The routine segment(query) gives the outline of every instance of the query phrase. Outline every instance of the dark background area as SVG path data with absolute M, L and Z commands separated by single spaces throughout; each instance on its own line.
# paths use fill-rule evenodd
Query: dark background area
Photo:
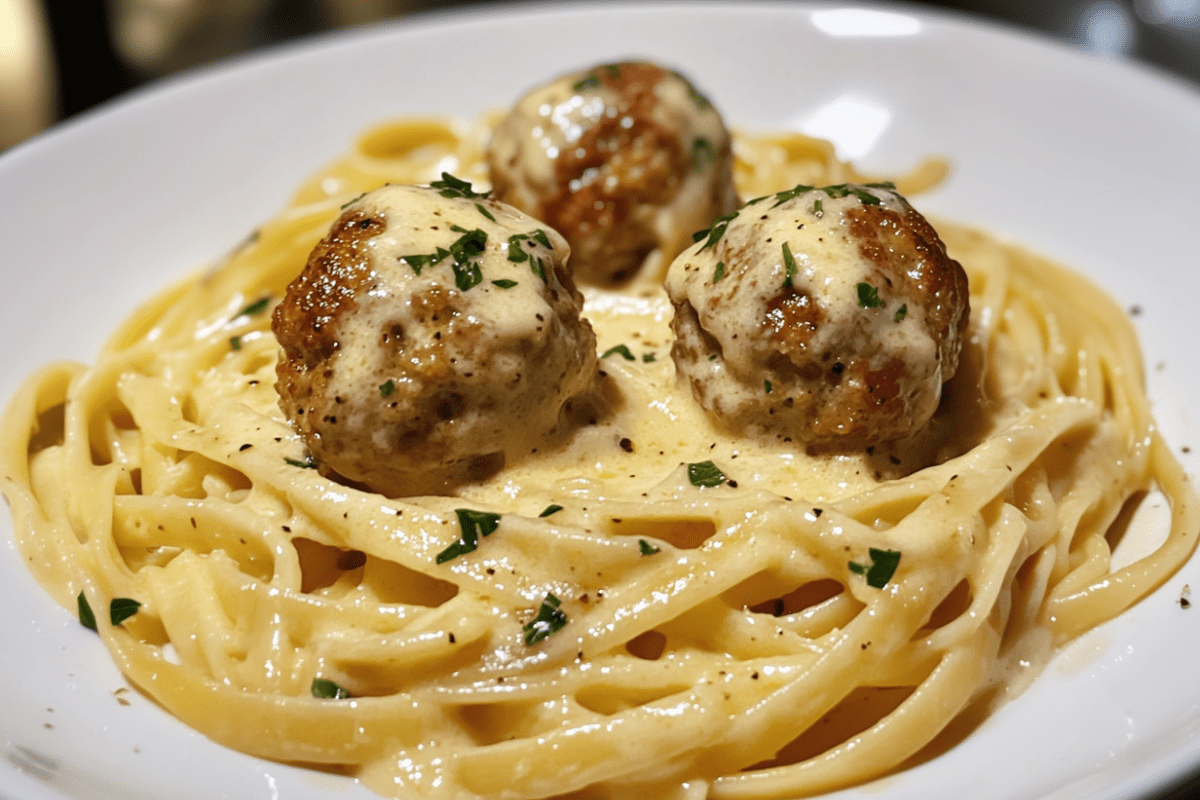
M 58 119 L 66 118 L 118 94 L 169 73 L 324 30 L 347 27 L 400 16 L 420 16 L 498 4 L 474 0 L 411 3 L 316 0 L 268 0 L 253 14 L 237 18 L 233 27 L 228 19 L 198 24 L 190 35 L 192 44 L 175 53 L 137 63 L 113 40 L 117 3 L 97 0 L 45 0 L 44 7 L 58 79 Z M 947 9 L 1003 24 L 1037 31 L 1105 55 L 1141 60 L 1181 75 L 1200 87 L 1200 0 L 927 0 L 923 5 L 931 9 Z

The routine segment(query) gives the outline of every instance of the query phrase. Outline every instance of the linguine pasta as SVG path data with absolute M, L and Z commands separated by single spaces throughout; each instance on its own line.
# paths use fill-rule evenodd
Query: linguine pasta
M 215 268 L 188 277 L 144 305 L 109 338 L 94 364 L 52 363 L 27 380 L 4 414 L 0 452 L 18 548 L 42 585 L 64 606 L 95 609 L 97 631 L 125 676 L 178 717 L 223 745 L 262 757 L 342 769 L 386 797 L 788 798 L 864 781 L 905 765 L 968 709 L 984 707 L 1031 676 L 1056 646 L 1114 616 L 1160 585 L 1193 552 L 1200 521 L 1195 492 L 1156 431 L 1146 403 L 1136 336 L 1120 308 L 1085 279 L 1014 246 L 950 223 L 937 228 L 971 280 L 971 325 L 959 368 L 930 427 L 913 440 L 848 455 L 811 455 L 777 442 L 740 439 L 714 427 L 676 378 L 670 355 L 670 303 L 653 275 L 620 290 L 585 289 L 586 310 L 616 389 L 612 412 L 567 443 L 446 496 L 388 499 L 320 476 L 278 406 L 270 311 L 346 202 L 386 182 L 429 183 L 445 171 L 486 187 L 482 150 L 489 126 L 406 119 L 374 128 L 344 157 L 302 185 L 289 206 Z M 800 136 L 736 136 L 735 176 L 740 196 L 864 179 L 825 142 Z M 1171 501 L 1171 526 L 1139 560 L 1114 568 L 1110 539 L 1131 507 L 1152 490 Z M 895 183 L 911 194 L 940 181 L 945 165 L 932 161 Z M 115 598 L 141 604 L 116 625 L 106 611 Z

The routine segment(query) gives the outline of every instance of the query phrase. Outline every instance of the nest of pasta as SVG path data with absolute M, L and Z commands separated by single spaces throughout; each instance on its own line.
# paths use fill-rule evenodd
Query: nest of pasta
M 1004 696 L 1002 676 L 1035 671 L 1056 645 L 1115 615 L 1161 583 L 1192 551 L 1197 530 L 1193 494 L 1151 424 L 1134 334 L 1111 299 L 1077 275 L 975 230 L 940 223 L 940 236 L 970 277 L 972 318 L 956 373 L 926 429 L 907 440 L 814 455 L 771 437 L 747 441 L 708 418 L 674 374 L 670 302 L 654 280 L 583 288 L 584 312 L 596 333 L 598 362 L 620 400 L 570 440 L 439 495 L 390 498 L 325 472 L 279 407 L 275 386 L 279 352 L 269 315 L 346 202 L 387 182 L 430 184 L 449 162 L 481 191 L 487 186 L 482 150 L 489 127 L 412 120 L 369 130 L 348 155 L 304 184 L 289 207 L 216 268 L 191 276 L 144 306 L 111 337 L 93 367 L 57 363 L 34 375 L 6 412 L 3 456 L 18 545 L 44 586 L 65 606 L 92 609 L 103 642 L 133 684 L 215 741 L 268 759 L 338 766 L 384 795 L 467 797 L 790 797 L 862 781 L 897 768 L 953 739 L 955 720 Z M 739 196 L 872 180 L 836 159 L 829 144 L 799 136 L 735 136 L 731 152 Z M 1173 501 L 1172 529 L 1151 554 L 1114 572 L 1108 537 L 1126 505 L 1157 487 Z M 910 194 L 939 179 L 941 166 L 932 163 L 895 183 Z

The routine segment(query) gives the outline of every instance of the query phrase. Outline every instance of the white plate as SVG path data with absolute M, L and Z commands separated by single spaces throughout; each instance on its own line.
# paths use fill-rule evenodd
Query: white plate
M 408 112 L 472 114 L 499 105 L 560 70 L 631 55 L 651 56 L 689 72 L 739 128 L 769 129 L 857 117 L 857 127 L 833 126 L 835 138 L 871 170 L 900 171 L 930 152 L 949 155 L 957 166 L 947 186 L 918 201 L 922 209 L 993 229 L 1075 266 L 1097 279 L 1128 306 L 1137 305 L 1156 415 L 1173 447 L 1200 446 L 1191 405 L 1200 394 L 1196 356 L 1196 218 L 1200 209 L 1200 95 L 1161 76 L 951 17 L 895 6 L 853 11 L 824 6 L 674 4 L 519 9 L 443 17 L 328 38 L 220 68 L 144 92 L 14 150 L 0 160 L 0 342 L 0 396 L 7 398 L 24 375 L 51 358 L 89 359 L 110 330 L 140 301 L 195 265 L 215 259 L 278 209 L 303 178 L 342 152 L 367 124 Z M 1200 587 L 1200 558 L 1128 613 L 1071 645 L 1028 690 L 943 757 L 838 797 L 937 798 L 1150 797 L 1200 765 L 1200 607 L 1185 610 L 1176 602 L 1185 583 Z M 125 685 L 96 639 L 42 593 L 21 565 L 4 518 L 0 551 L 0 800 L 103 798 L 167 800 L 369 798 L 371 793 L 347 779 L 253 759 L 212 744 L 133 691 L 122 705 L 112 693 Z M 1200 472 L 1194 453 L 1182 456 L 1191 473 Z

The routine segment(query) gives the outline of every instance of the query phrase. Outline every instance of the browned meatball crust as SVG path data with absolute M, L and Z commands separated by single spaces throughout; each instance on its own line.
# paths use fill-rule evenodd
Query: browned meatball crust
M 484 476 L 565 432 L 565 409 L 572 398 L 586 392 L 597 374 L 594 333 L 578 313 L 583 302 L 565 267 L 570 248 L 556 232 L 506 205 L 478 195 L 454 181 L 448 197 L 445 187 L 386 186 L 351 204 L 320 243 L 274 313 L 272 326 L 283 350 L 277 369 L 280 405 L 304 439 L 323 472 L 348 479 L 390 496 L 438 493 Z
M 820 446 L 845 446 L 896 440 L 913 435 L 927 423 L 938 406 L 943 382 L 954 375 L 969 316 L 968 280 L 961 266 L 951 258 L 931 225 L 886 183 L 815 188 L 804 186 L 752 201 L 719 223 L 670 265 L 666 286 L 675 309 L 673 358 L 679 371 L 710 415 L 731 429 L 764 433 Z
M 497 127 L 486 155 L 495 196 L 544 221 L 563 234 L 571 245 L 573 273 L 580 281 L 600 285 L 620 284 L 638 272 L 651 256 L 661 269 L 690 242 L 690 235 L 737 206 L 732 179 L 732 142 L 718 112 L 683 76 L 649 63 L 624 61 L 564 76 L 523 96 Z

